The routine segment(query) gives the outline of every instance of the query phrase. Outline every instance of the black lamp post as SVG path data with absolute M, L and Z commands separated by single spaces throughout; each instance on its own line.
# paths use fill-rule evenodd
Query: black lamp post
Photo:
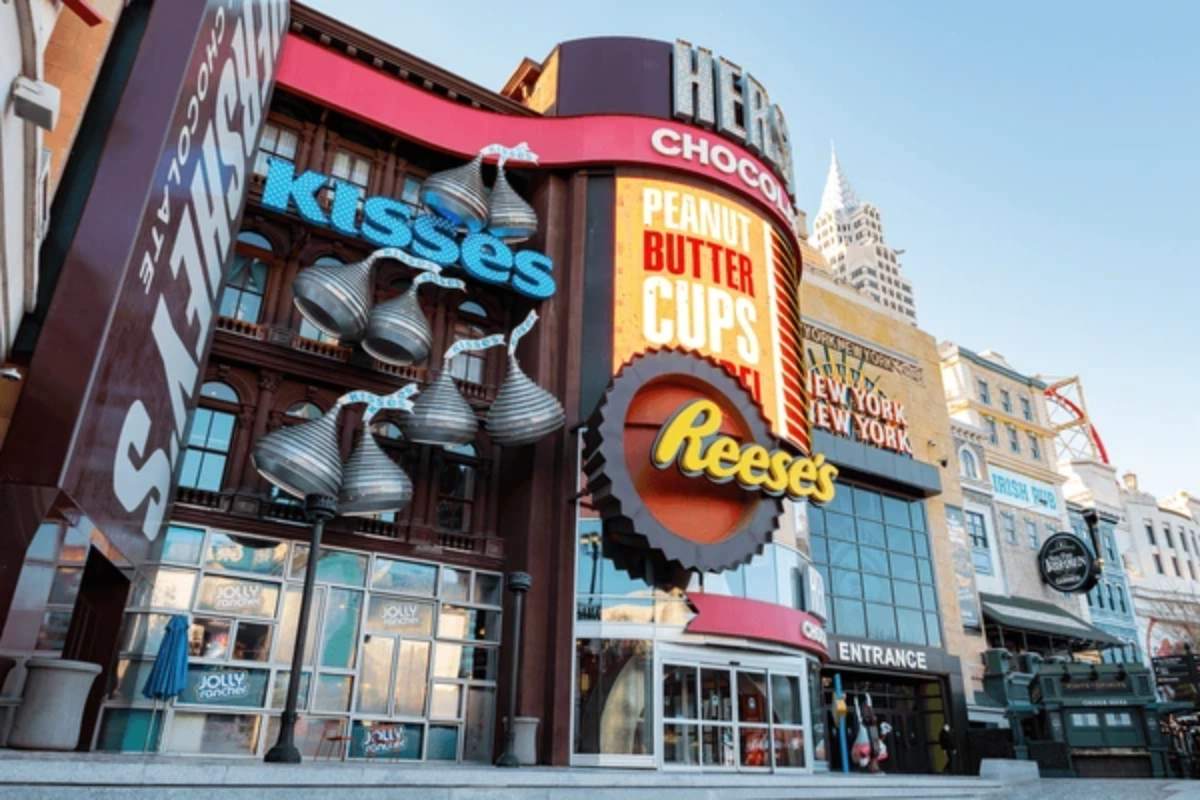
M 521 764 L 515 752 L 515 723 L 517 707 L 518 683 L 520 659 L 522 608 L 524 595 L 531 588 L 532 578 L 527 572 L 512 572 L 507 575 L 506 582 L 507 587 L 514 597 L 512 650 L 508 714 L 504 751 L 496 762 L 496 767 L 515 768 Z
M 295 726 L 298 719 L 297 709 L 309 621 L 315 584 L 321 541 L 325 524 L 337 515 L 337 498 L 319 494 L 310 494 L 305 497 L 305 516 L 313 525 L 299 614 L 298 624 L 284 709 L 282 713 L 278 740 L 266 753 L 264 761 L 274 763 L 301 763 L 302 757 L 295 743 Z

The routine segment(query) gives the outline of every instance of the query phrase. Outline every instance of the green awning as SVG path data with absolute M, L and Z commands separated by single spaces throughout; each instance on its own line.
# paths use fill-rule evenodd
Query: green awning
M 1004 628 L 1068 639 L 1100 647 L 1114 646 L 1121 647 L 1124 642 L 1050 603 L 1026 598 L 1010 597 L 980 593 L 983 615 L 987 620 Z

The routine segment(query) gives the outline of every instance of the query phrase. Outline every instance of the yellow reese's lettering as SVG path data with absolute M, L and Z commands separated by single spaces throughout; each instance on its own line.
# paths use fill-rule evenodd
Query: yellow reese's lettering
M 757 443 L 740 445 L 730 436 L 718 436 L 705 443 L 718 432 L 723 421 L 723 413 L 716 402 L 700 398 L 683 406 L 662 426 L 651 452 L 653 466 L 664 469 L 676 463 L 684 474 L 693 477 L 703 476 L 719 484 L 734 480 L 747 490 L 760 490 L 772 496 L 787 495 L 795 499 L 806 498 L 823 503 L 832 499 L 836 490 L 834 483 L 838 470 L 819 453 L 811 458 L 795 457 L 783 450 L 771 451 Z

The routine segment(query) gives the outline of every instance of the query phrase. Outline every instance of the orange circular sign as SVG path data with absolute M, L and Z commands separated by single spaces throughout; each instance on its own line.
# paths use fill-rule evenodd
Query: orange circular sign
M 594 504 L 604 520 L 606 533 L 635 536 L 688 570 L 722 571 L 748 561 L 770 540 L 783 506 L 779 495 L 750 490 L 733 478 L 737 457 L 746 445 L 775 443 L 759 407 L 738 380 L 713 361 L 694 354 L 668 349 L 637 356 L 616 375 L 604 400 L 589 421 L 586 437 L 585 465 Z M 728 479 L 688 467 L 700 459 L 730 472 Z

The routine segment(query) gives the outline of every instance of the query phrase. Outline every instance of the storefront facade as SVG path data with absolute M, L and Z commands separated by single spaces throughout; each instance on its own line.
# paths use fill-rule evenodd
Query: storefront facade
M 935 341 L 928 334 L 871 306 L 860 295 L 831 279 L 816 255 L 803 283 L 805 353 L 812 407 L 814 449 L 826 453 L 839 468 L 840 491 L 828 504 L 806 506 L 801 539 L 825 582 L 829 610 L 830 660 L 822 670 L 822 703 L 827 727 L 835 724 L 833 693 L 838 680 L 849 704 L 847 731 L 852 743 L 858 726 L 855 700 L 864 715 L 868 701 L 877 720 L 888 722 L 887 759 L 877 765 L 882 771 L 920 773 L 943 771 L 949 762 L 940 742 L 946 725 L 960 753 L 965 750 L 968 705 L 981 684 L 978 606 L 971 552 L 963 522 L 963 495 L 955 467 L 955 444 L 945 409 Z M 843 767 L 837 746 L 830 757 L 835 770 Z
M 102 664 L 84 730 L 84 748 L 254 758 L 273 745 L 289 678 L 309 532 L 300 501 L 269 480 L 256 455 L 264 438 L 331 422 L 340 460 L 375 446 L 411 479 L 411 500 L 398 512 L 337 518 L 325 528 L 301 683 L 298 744 L 304 757 L 492 762 L 512 653 L 502 576 L 518 569 L 532 576 L 521 643 L 519 714 L 538 718 L 537 759 L 542 763 L 757 771 L 826 769 L 820 668 L 827 655 L 824 592 L 804 590 L 809 555 L 797 506 L 834 497 L 838 471 L 811 446 L 799 330 L 800 252 L 792 227 L 790 150 L 783 116 L 748 73 L 743 80 L 764 115 L 746 121 L 716 100 L 709 53 L 686 44 L 608 38 L 563 43 L 543 63 L 525 62 L 500 95 L 491 93 L 298 5 L 289 18 L 264 16 L 280 37 L 273 100 L 263 103 L 243 173 L 245 209 L 231 207 L 223 281 L 211 287 L 210 319 L 171 312 L 178 330 L 199 336 L 185 365 L 154 336 L 125 342 L 120 359 L 164 365 L 169 379 L 143 408 L 157 438 L 118 445 L 117 473 L 142 480 L 117 489 L 116 503 L 64 488 L 79 514 L 25 487 L 28 555 L 14 586 L 1 649 L 18 659 L 60 653 Z M 380 340 L 335 337 L 296 279 L 353 272 L 380 247 L 391 248 L 368 272 L 365 306 L 394 308 L 408 296 L 428 329 L 427 356 L 405 365 Z M 385 396 L 408 384 L 430 396 L 450 385 L 475 419 L 479 432 L 453 445 L 430 444 L 402 409 L 382 410 L 366 427 L 349 391 Z M 515 370 L 565 414 L 538 439 L 505 441 L 492 412 Z M 626 427 L 679 428 L 676 460 L 598 464 L 611 446 L 640 437 L 601 434 L 621 393 L 638 408 Z M 188 680 L 182 695 L 164 706 L 140 691 L 169 620 L 177 614 L 189 624 Z M 723 415 L 730 439 L 748 448 L 740 484 L 691 469 L 696 429 Z M 480 184 L 482 230 L 459 219 L 448 184 L 469 179 Z M 606 483 L 621 477 L 662 513 L 657 527 L 645 525 Z M 17 409 L 13 449 L 37 435 L 29 407 Z M 55 378 L 48 356 L 32 370 L 30 404 Z M 706 505 L 718 527 L 696 538 L 689 503 Z M 103 620 L 100 649 L 81 651 L 83 619 Z M 65 316 L 50 314 L 42 347 L 62 347 Z M 596 75 L 595 59 L 628 65 L 630 75 Z M 503 194 L 516 223 L 500 227 L 497 198 Z M 673 364 L 650 381 L 644 365 L 662 357 Z M 5 692 L 19 694 L 25 673 L 18 665 Z M 698 408 L 689 433 L 677 421 L 684 408 Z M 656 90 L 623 96 L 614 87 L 651 86 Z M 99 398 L 83 398 L 82 413 L 98 413 Z M 674 551 L 664 531 L 696 558 Z

